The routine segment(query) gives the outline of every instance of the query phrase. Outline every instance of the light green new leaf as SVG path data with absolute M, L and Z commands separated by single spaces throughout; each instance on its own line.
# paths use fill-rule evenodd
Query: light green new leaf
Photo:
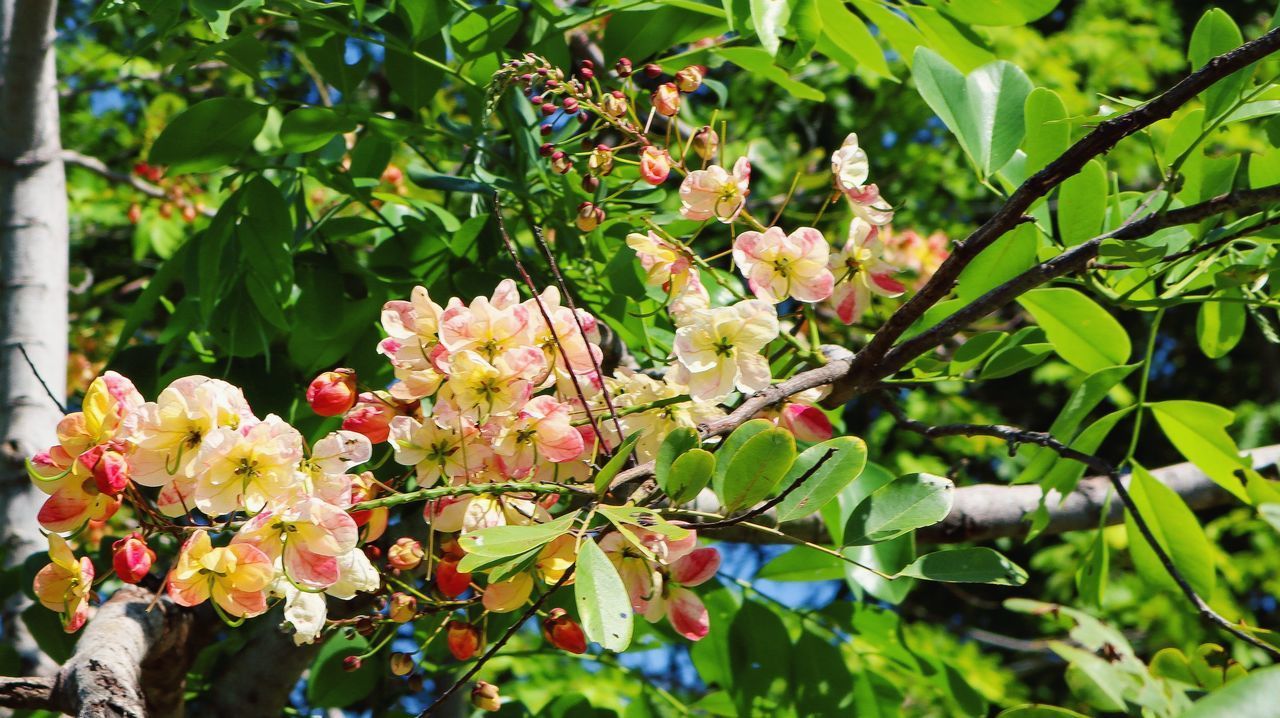
M 950 511 L 954 498 L 954 485 L 949 479 L 923 473 L 906 475 L 876 490 L 854 509 L 845 526 L 843 533 L 843 545 L 864 545 L 887 540 L 919 528 L 940 522 Z
M 908 576 L 925 580 L 946 582 L 984 583 L 1002 585 L 1020 586 L 1026 582 L 1027 574 L 1023 569 L 995 550 L 985 547 L 969 547 L 938 551 L 920 557 L 901 571 L 898 576 Z
M 1190 710 L 1182 714 L 1181 718 L 1220 718 L 1227 715 L 1233 718 L 1273 718 L 1276 713 L 1276 696 L 1280 695 L 1280 666 L 1270 666 L 1251 671 L 1247 676 L 1231 682 L 1219 690 L 1213 692 L 1197 701 Z
M 486 557 L 498 558 L 518 555 L 549 542 L 570 530 L 579 513 L 575 511 L 552 521 L 540 524 L 500 526 L 482 529 L 465 534 L 458 539 L 459 546 L 468 554 Z
M 965 23 L 982 26 L 1011 26 L 1024 25 L 1035 21 L 1048 14 L 1059 4 L 1060 0 L 926 0 L 927 3 Z
M 842 0 L 817 0 L 817 6 L 822 25 L 823 38 L 819 40 L 818 49 L 830 55 L 824 48 L 824 43 L 830 43 L 842 57 L 832 57 L 851 71 L 857 66 L 884 78 L 893 78 L 892 72 L 879 45 L 863 20 L 846 6 Z
M 787 71 L 775 64 L 772 56 L 763 49 L 752 47 L 722 47 L 715 50 L 715 54 L 753 74 L 769 80 L 798 98 L 819 102 L 825 99 L 825 93 L 790 76 Z
M 1193 514 L 1176 492 L 1152 476 L 1143 467 L 1135 465 L 1130 486 L 1130 492 L 1137 508 L 1156 539 L 1197 593 L 1208 600 L 1213 594 L 1215 582 L 1214 554 L 1212 545 Z M 1143 577 L 1154 584 L 1176 592 L 1177 587 L 1134 522 L 1132 516 L 1126 515 L 1126 525 L 1130 550 L 1136 568 Z
M 577 560 L 574 586 L 576 603 L 584 632 L 588 639 L 597 643 L 607 650 L 618 652 L 624 651 L 630 644 L 633 626 L 633 614 L 630 599 L 616 568 L 594 541 L 588 540 L 583 542 Z
M 1087 718 L 1086 716 L 1068 709 L 1049 705 L 1035 704 L 1028 704 L 1007 709 L 998 714 L 997 718 Z
M 1238 448 L 1225 429 L 1234 421 L 1234 412 L 1211 403 L 1183 400 L 1154 402 L 1149 406 L 1161 429 L 1169 440 L 1182 455 L 1206 473 L 1217 483 L 1242 500 L 1248 502 L 1249 496 L 1235 472 L 1249 469 L 1248 463 L 1240 458 Z
M 779 484 L 796 458 L 794 438 L 789 431 L 779 428 L 771 428 L 751 437 L 728 459 L 726 473 L 719 494 L 725 513 L 751 506 L 769 496 Z
M 866 464 L 867 450 L 865 443 L 859 438 L 846 436 L 832 439 L 810 447 L 800 454 L 790 468 L 781 484 L 785 488 L 807 472 L 829 451 L 834 452 L 808 479 L 788 495 L 776 508 L 778 522 L 794 520 L 808 515 L 816 511 L 837 495 L 845 486 L 860 476 Z
M 737 452 L 752 438 L 759 433 L 776 427 L 774 423 L 766 419 L 752 419 L 738 427 L 725 439 L 716 452 L 716 465 L 712 481 L 712 488 L 719 497 L 723 495 L 724 481 L 728 471 L 729 463 Z
M 1107 174 L 1103 164 L 1097 159 L 1088 162 L 1080 171 L 1063 182 L 1058 192 L 1058 208 L 1057 215 L 1060 239 L 1067 246 L 1077 245 L 1100 235 L 1106 214 L 1108 194 Z
M 1196 333 L 1198 346 L 1207 357 L 1215 359 L 1225 356 L 1236 346 L 1243 336 L 1246 325 L 1246 312 L 1243 304 L 1238 302 L 1218 301 L 1201 302 L 1197 317 Z M 1229 296 L 1238 297 L 1242 296 L 1238 290 L 1232 290 L 1224 293 Z
M 1039 242 L 1038 229 L 1032 224 L 1024 224 L 1009 232 L 986 248 L 963 270 L 957 280 L 955 294 L 962 300 L 969 303 L 1034 265 L 1036 261 Z
M 837 580 L 843 578 L 846 564 L 837 557 L 802 546 L 796 546 L 780 554 L 760 568 L 756 575 L 757 578 L 778 581 L 790 581 L 807 582 L 825 580 Z
M 698 432 L 690 427 L 678 427 L 666 436 L 660 445 L 655 460 L 654 477 L 659 487 L 669 496 L 673 493 L 669 488 L 671 468 L 674 462 L 681 456 L 692 449 L 699 447 L 701 442 Z
M 229 165 L 246 152 L 265 123 L 268 107 L 242 98 L 220 97 L 202 101 L 175 116 L 157 138 L 149 153 L 149 161 L 155 164 L 167 165 L 169 174 L 176 175 L 199 172 L 210 172 Z
M 663 490 L 675 505 L 690 502 L 707 486 L 716 467 L 716 458 L 711 452 L 699 448 L 689 450 L 675 460 L 669 473 L 667 485 Z
M 761 45 L 771 56 L 777 54 L 780 42 L 779 38 L 783 35 L 791 14 L 790 3 L 786 0 L 750 0 L 751 20 Z
M 593 485 L 597 493 L 602 494 L 608 489 L 614 478 L 622 469 L 642 433 L 637 431 L 623 441 L 606 464 L 600 470 L 594 479 Z
M 1025 170 L 1029 174 L 1039 170 L 1062 154 L 1069 144 L 1071 127 L 1067 110 L 1065 105 L 1057 93 L 1047 88 L 1035 88 L 1027 97 L 1024 112 L 1025 135 L 1022 146 L 1027 156 Z
M 522 20 L 522 13 L 514 7 L 503 5 L 482 5 L 470 11 L 454 22 L 450 30 L 453 49 L 464 57 L 473 58 L 500 50 L 512 39 L 519 28 Z
M 1026 99 L 1032 88 L 1030 81 L 1018 66 L 1001 61 L 983 65 L 966 77 L 938 54 L 926 47 L 916 49 L 912 72 L 919 93 L 955 136 L 982 176 L 991 176 L 1011 158 L 1021 142 L 1024 134 L 1024 111 Z
M 1215 56 L 1228 52 L 1243 43 L 1243 36 L 1233 19 L 1224 11 L 1218 8 L 1211 8 L 1198 21 L 1192 33 L 1187 57 L 1194 68 L 1199 69 Z M 1251 71 L 1250 67 L 1235 73 L 1209 87 L 1203 94 L 1205 110 L 1204 120 L 1206 124 L 1228 109 L 1239 97 Z
M 1126 363 L 1133 351 L 1127 333 L 1115 318 L 1091 299 L 1075 289 L 1063 287 L 1037 288 L 1018 298 L 1018 302 L 1033 315 L 1060 356 L 1069 363 L 1087 373 Z

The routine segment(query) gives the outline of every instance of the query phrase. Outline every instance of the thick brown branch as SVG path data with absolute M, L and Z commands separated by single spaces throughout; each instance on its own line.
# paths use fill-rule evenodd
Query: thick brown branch
M 870 374 L 885 375 L 878 370 L 882 360 L 899 339 L 926 311 L 948 295 L 961 272 L 985 249 L 1019 223 L 1033 204 L 1066 179 L 1078 173 L 1088 161 L 1108 151 L 1123 139 L 1171 115 L 1178 108 L 1218 81 L 1280 49 L 1280 27 L 1256 39 L 1213 59 L 1156 98 L 1129 112 L 1104 121 L 1055 160 L 1022 183 L 994 215 L 972 233 L 943 263 L 924 287 L 898 309 L 854 360 L 847 378 L 834 387 L 833 402 L 842 403 L 871 381 Z
M 30 677 L 20 677 L 16 678 L 0 677 L 0 707 L 31 710 L 48 709 L 53 705 L 54 678 Z

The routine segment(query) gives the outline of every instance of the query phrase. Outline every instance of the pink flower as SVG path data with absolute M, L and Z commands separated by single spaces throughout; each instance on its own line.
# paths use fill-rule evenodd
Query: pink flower
M 244 543 L 214 548 L 205 530 L 197 530 L 186 542 L 180 551 L 177 564 L 170 573 L 168 579 L 168 593 L 175 602 L 184 606 L 195 606 L 211 598 L 219 610 L 235 617 L 252 617 L 265 612 L 267 608 L 265 591 L 274 576 L 274 569 L 270 559 L 257 547 Z
M 357 398 L 356 374 L 352 369 L 342 368 L 322 373 L 312 380 L 306 391 L 306 400 L 314 412 L 321 416 L 337 416 L 345 413 L 353 406 Z
M 634 542 L 617 532 L 606 535 L 599 544 L 617 568 L 627 590 L 634 611 L 653 624 L 665 616 L 675 630 L 690 640 L 696 641 L 708 635 L 709 617 L 704 604 L 689 587 L 700 585 L 713 577 L 718 570 L 722 558 L 715 547 L 696 548 L 696 534 L 692 531 L 681 540 L 673 540 L 651 531 L 637 527 L 633 530 Z
M 667 117 L 672 117 L 678 113 L 681 105 L 681 98 L 677 86 L 673 83 L 663 83 L 653 93 L 651 99 L 655 110 L 660 114 Z
M 290 505 L 262 511 L 246 521 L 232 542 L 232 546 L 247 544 L 256 548 L 273 561 L 280 559 L 286 575 L 291 581 L 311 590 L 326 589 L 341 578 L 338 557 L 356 548 L 359 536 L 357 524 L 346 511 L 315 498 L 304 498 Z
M 504 427 L 494 447 L 495 452 L 515 466 L 521 468 L 531 468 L 539 456 L 551 462 L 566 462 L 577 458 L 583 453 L 584 443 L 582 436 L 572 424 L 569 404 L 560 402 L 550 395 L 534 397 L 521 408 L 514 421 Z
M 386 441 L 390 433 L 391 422 L 398 414 L 396 402 L 387 392 L 362 392 L 356 403 L 343 419 L 342 428 L 365 436 L 373 443 L 380 443 Z
M 855 214 L 870 224 L 879 226 L 887 224 L 893 219 L 893 208 L 881 199 L 877 185 L 865 183 L 869 176 L 869 163 L 865 151 L 860 147 L 856 133 L 849 133 L 842 146 L 832 154 L 832 169 L 837 187 L 845 194 Z
M 156 556 L 141 536 L 134 534 L 113 544 L 113 567 L 118 577 L 126 583 L 135 584 L 148 574 L 155 560 Z
M 34 580 L 34 593 L 42 605 L 61 614 L 64 631 L 71 633 L 79 629 L 87 620 L 89 604 L 95 572 L 92 562 L 86 556 L 77 560 L 65 539 L 56 534 L 50 534 L 48 538 L 51 563 L 40 569 Z
M 818 230 L 806 227 L 799 228 L 790 235 L 784 235 L 782 228 L 772 227 L 764 232 L 749 231 L 741 233 L 734 242 L 733 255 L 735 262 L 748 279 L 749 286 L 757 297 L 777 304 L 790 296 L 800 301 L 817 302 L 827 298 L 832 292 L 834 277 L 827 266 L 830 249 L 825 239 Z
M 640 154 L 640 170 L 642 178 L 648 183 L 655 186 L 663 184 L 669 176 L 671 159 L 667 151 L 650 145 L 645 147 Z
M 688 174 L 682 183 L 679 192 L 682 203 L 681 214 L 686 218 L 699 221 L 714 218 L 724 223 L 733 222 L 743 208 L 749 189 L 750 163 L 746 157 L 742 157 L 735 163 L 732 174 L 719 165 L 712 165 L 703 170 L 696 170 Z
M 905 286 L 894 276 L 899 270 L 882 259 L 883 248 L 878 238 L 878 228 L 859 218 L 855 218 L 851 224 L 848 240 L 840 252 L 830 255 L 830 267 L 837 280 L 830 301 L 840 319 L 848 324 L 859 320 L 870 303 L 870 294 L 874 293 L 887 297 L 896 297 L 905 292 Z
M 777 424 L 791 432 L 798 440 L 811 443 L 817 443 L 831 439 L 834 433 L 834 429 L 827 415 L 820 409 L 813 405 L 798 403 L 786 403 L 778 415 Z

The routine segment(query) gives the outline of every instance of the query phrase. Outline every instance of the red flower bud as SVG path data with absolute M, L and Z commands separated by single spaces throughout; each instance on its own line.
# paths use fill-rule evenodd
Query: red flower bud
M 783 407 L 778 417 L 778 425 L 789 431 L 800 441 L 816 443 L 831 439 L 834 433 L 834 429 L 826 414 L 816 406 L 798 403 L 787 403 Z
M 343 670 L 349 672 L 353 672 L 357 670 L 361 667 L 362 663 L 361 659 L 357 656 L 349 656 L 343 659 Z
M 587 646 L 585 635 L 580 625 L 568 616 L 563 608 L 554 608 L 549 613 L 542 626 L 543 634 L 547 641 L 558 648 L 576 654 L 582 654 L 586 652 Z
M 645 75 L 650 78 L 656 78 L 662 75 L 662 68 L 658 65 L 653 63 L 645 64 L 644 71 Z
M 658 87 L 651 96 L 651 100 L 654 107 L 659 114 L 669 117 L 675 116 L 679 111 L 681 104 L 681 100 L 678 89 L 674 83 L 664 83 Z
M 471 573 L 462 573 L 457 570 L 457 559 L 442 558 L 436 568 L 435 580 L 437 588 L 442 594 L 451 599 L 457 598 L 469 589 L 472 577 Z
M 365 392 L 358 395 L 356 403 L 347 413 L 342 424 L 343 429 L 363 434 L 373 443 L 385 442 L 389 435 L 391 421 L 398 413 L 394 400 L 385 392 Z
M 92 471 L 95 483 L 99 491 L 110 496 L 117 496 L 127 487 L 130 475 L 130 469 L 126 458 L 117 451 L 107 450 L 102 452 Z
M 620 78 L 624 78 L 629 77 L 633 71 L 632 63 L 628 58 L 624 57 L 618 59 L 614 67 L 615 71 Z
M 467 661 L 479 651 L 483 641 L 483 637 L 478 627 L 470 623 L 461 621 L 450 621 L 446 629 L 446 640 L 449 651 L 458 661 Z
M 695 153 L 703 160 L 709 160 L 717 153 L 719 142 L 718 134 L 709 126 L 704 126 L 697 131 L 692 139 L 692 146 Z
M 126 583 L 135 584 L 147 575 L 156 558 L 155 553 L 148 546 L 144 539 L 136 533 L 113 544 L 113 566 L 120 579 Z
M 669 177 L 671 160 L 667 152 L 651 145 L 646 147 L 641 151 L 640 164 L 640 171 L 643 178 L 646 182 L 654 186 L 661 185 Z
M 550 102 L 546 102 L 541 105 L 541 111 L 543 115 L 549 116 L 555 113 L 557 109 L 556 105 Z
M 331 371 L 323 372 L 313 379 L 306 391 L 306 400 L 314 412 L 321 416 L 337 416 L 349 411 L 356 403 L 358 393 L 356 375 L 352 369 L 341 368 Z

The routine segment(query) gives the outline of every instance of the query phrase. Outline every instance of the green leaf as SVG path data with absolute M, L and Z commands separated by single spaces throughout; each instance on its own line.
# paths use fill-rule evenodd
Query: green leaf
M 1221 358 L 1230 352 L 1239 342 L 1243 336 L 1246 324 L 1246 312 L 1243 303 L 1226 301 L 1208 301 L 1201 303 L 1197 317 L 1196 332 L 1198 345 L 1204 354 L 1211 359 Z M 1240 298 L 1239 290 L 1225 293 L 1225 296 Z
M 1132 352 L 1129 337 L 1120 324 L 1113 316 L 1084 294 L 1072 288 L 1051 287 L 1035 289 L 1018 298 L 1018 302 L 1033 315 L 1060 356 L 1070 364 L 1086 372 L 1091 372 L 1126 363 Z
M 823 40 L 819 40 L 818 49 L 825 54 L 832 55 L 824 46 L 824 39 L 843 57 L 832 57 L 851 71 L 859 67 L 884 78 L 893 78 L 892 72 L 879 45 L 863 20 L 846 6 L 842 0 L 818 0 L 817 7 L 821 19 Z
M 675 460 L 669 474 L 667 486 L 663 489 L 673 503 L 677 505 L 691 501 L 709 484 L 717 463 L 714 455 L 711 452 L 699 448 L 690 450 Z
M 1049 705 L 1037 704 L 1027 704 L 1007 709 L 998 714 L 997 718 L 1087 718 L 1087 716 L 1068 709 Z
M 977 367 L 1003 345 L 1009 337 L 1008 333 L 997 331 L 979 333 L 965 340 L 954 352 L 948 369 L 948 373 L 955 376 L 959 376 Z
M 546 544 L 569 531 L 578 517 L 579 512 L 575 511 L 546 523 L 526 525 L 509 525 L 480 529 L 458 537 L 459 546 L 469 555 L 474 555 L 478 557 L 501 558 L 517 555 Z
M 996 551 L 986 547 L 969 547 L 965 548 L 943 550 L 922 556 L 900 572 L 899 576 L 908 576 L 930 581 L 976 583 L 1019 586 L 1027 581 L 1027 572 Z
M 791 78 L 787 71 L 776 65 L 768 52 L 759 48 L 747 47 L 721 47 L 714 51 L 717 55 L 751 73 L 776 84 L 799 99 L 821 102 L 826 98 L 825 93 L 803 82 Z
M 641 432 L 636 432 L 624 440 L 607 463 L 600 470 L 594 478 L 594 488 L 599 495 L 607 491 L 615 476 L 619 473 L 625 465 L 635 445 L 641 437 Z
M 358 123 L 339 115 L 331 109 L 320 107 L 305 107 L 294 110 L 285 116 L 280 129 L 280 141 L 286 152 L 303 153 L 318 149 L 329 143 L 334 136 L 354 130 Z
M 865 545 L 887 540 L 921 527 L 932 525 L 941 521 L 950 511 L 954 498 L 954 484 L 947 478 L 920 473 L 906 475 L 876 490 L 854 509 L 845 526 L 843 533 L 843 545 Z
M 474 58 L 501 50 L 515 35 L 519 28 L 521 20 L 521 12 L 516 8 L 508 5 L 481 5 L 468 12 L 455 22 L 450 29 L 453 49 L 464 57 Z
M 1054 438 L 1069 444 L 1075 439 L 1084 420 L 1108 395 L 1111 390 L 1131 373 L 1138 365 L 1126 365 L 1103 369 L 1089 375 L 1073 392 L 1049 428 L 1049 432 Z M 1029 458 L 1026 467 L 1018 476 L 1014 483 L 1032 483 L 1040 480 L 1058 461 L 1059 455 L 1050 448 L 1038 446 L 1027 446 L 1019 451 Z
M 806 582 L 825 580 L 837 580 L 843 578 L 845 574 L 844 568 L 846 563 L 834 556 L 803 546 L 796 546 L 780 554 L 762 566 L 756 574 L 756 578 L 787 582 L 787 581 Z
M 791 10 L 789 0 L 750 0 L 751 20 L 761 45 L 770 56 L 776 55 L 779 48 L 781 36 L 790 19 Z
M 1067 109 L 1059 95 L 1052 90 L 1045 88 L 1034 88 L 1027 97 L 1024 112 L 1025 135 L 1022 146 L 1027 156 L 1025 170 L 1028 174 L 1036 172 L 1063 153 L 1069 145 L 1071 129 Z
M 616 568 L 594 541 L 588 540 L 583 542 L 577 560 L 574 586 L 575 599 L 584 632 L 588 639 L 599 644 L 606 650 L 620 652 L 626 649 L 631 641 L 633 625 L 633 614 L 629 596 Z
M 861 565 L 843 564 L 846 581 L 857 595 L 864 592 L 882 601 L 895 605 L 900 604 L 916 585 L 915 579 L 903 576 L 887 579 L 869 569 L 893 576 L 916 559 L 915 540 L 911 534 L 905 534 L 895 538 L 866 546 L 848 546 L 841 549 L 841 554 Z
M 209 172 L 230 165 L 247 150 L 265 123 L 268 106 L 240 98 L 220 97 L 202 101 L 173 117 L 154 143 L 148 156 L 151 163 L 167 165 L 169 176 L 198 172 Z
M 1242 34 L 1231 16 L 1217 7 L 1206 11 L 1197 23 L 1192 33 L 1187 57 L 1194 68 L 1198 69 L 1214 57 L 1234 49 L 1243 43 Z M 1208 88 L 1203 94 L 1205 105 L 1204 120 L 1207 124 L 1224 112 L 1238 99 L 1252 70 L 1247 68 L 1236 72 Z
M 938 53 L 962 72 L 971 72 L 980 66 L 996 59 L 990 50 L 987 41 L 966 24 L 962 24 L 932 8 L 919 5 L 906 5 L 895 8 L 907 15 L 919 30 L 926 40 L 925 45 Z
M 681 456 L 692 449 L 700 447 L 701 440 L 697 431 L 690 427 L 678 427 L 666 436 L 660 445 L 655 460 L 655 466 L 654 475 L 658 485 L 669 497 L 675 492 L 670 490 L 670 474 L 673 463 Z
M 866 464 L 867 450 L 865 443 L 857 437 L 838 437 L 812 446 L 800 454 L 790 468 L 781 486 L 788 487 L 813 467 L 829 451 L 833 452 L 817 471 L 785 498 L 776 508 L 777 522 L 790 521 L 812 514 L 832 499 L 848 484 L 860 476 Z
M 1011 158 L 1021 142 L 1024 134 L 1024 106 L 1032 85 L 1020 68 L 1007 62 L 999 61 L 982 66 L 966 77 L 938 54 L 927 48 L 916 49 L 913 74 L 919 93 L 955 136 L 982 176 L 991 176 Z
M 1060 0 L 926 0 L 926 2 L 962 22 L 982 26 L 1007 26 L 1026 25 L 1047 15 L 1059 4 Z
M 773 492 L 796 458 L 794 436 L 783 428 L 772 428 L 761 432 L 750 438 L 734 453 L 726 457 L 726 473 L 718 495 L 726 513 L 751 506 L 761 501 Z
M 1101 607 L 1108 581 L 1109 565 L 1109 548 L 1105 535 L 1105 525 L 1100 527 L 1075 574 L 1075 585 L 1081 603 L 1095 607 Z
M 1102 163 L 1095 159 L 1088 162 L 1080 172 L 1066 179 L 1058 191 L 1058 208 L 1057 215 L 1060 239 L 1067 246 L 1077 245 L 1100 235 L 1107 210 L 1108 186 L 1106 171 Z
M 928 44 L 926 38 L 912 23 L 900 14 L 887 8 L 874 0 L 853 0 L 854 5 L 862 12 L 884 37 L 891 47 L 909 66 L 913 63 L 914 51 L 917 47 Z
M 370 648 L 368 641 L 359 634 L 349 639 L 340 631 L 333 633 L 320 649 L 310 668 L 306 691 L 308 703 L 314 706 L 340 708 L 353 704 L 368 695 L 377 683 L 381 674 L 379 661 L 367 658 L 361 667 L 351 672 L 345 671 L 344 658 L 365 654 Z
M 957 280 L 955 292 L 960 299 L 968 303 L 1016 276 L 1036 263 L 1039 233 L 1034 225 L 1028 223 L 1020 226 L 1000 238 L 982 251 L 961 273 Z
M 1215 583 L 1214 550 L 1210 542 L 1193 514 L 1176 492 L 1153 477 L 1143 468 L 1135 464 L 1129 491 L 1139 513 L 1145 520 L 1155 538 L 1196 592 L 1207 600 L 1213 596 Z M 1143 577 L 1156 585 L 1175 592 L 1178 588 L 1138 529 L 1132 517 L 1126 514 L 1126 526 L 1131 554 L 1136 568 Z
M 1251 671 L 1247 676 L 1231 682 L 1222 688 L 1198 700 L 1189 711 L 1183 713 L 1180 718 L 1221 718 L 1226 715 L 1235 718 L 1272 718 L 1276 712 L 1276 696 L 1280 694 L 1280 666 L 1269 666 Z
M 1234 421 L 1234 412 L 1210 403 L 1182 400 L 1155 402 L 1148 405 L 1166 437 L 1182 455 L 1206 473 L 1217 483 L 1247 503 L 1250 497 L 1235 472 L 1243 470 L 1253 474 L 1247 462 L 1240 458 L 1238 448 L 1225 429 Z
M 992 354 L 979 373 L 979 380 L 990 380 L 1006 377 L 1041 364 L 1053 351 L 1053 345 L 1046 342 L 1017 342 L 1012 339 Z
M 762 432 L 777 427 L 772 421 L 760 418 L 748 421 L 739 426 L 721 443 L 717 450 L 717 464 L 712 482 L 713 488 L 717 495 L 722 495 L 724 481 L 727 474 L 729 462 L 747 441 Z

